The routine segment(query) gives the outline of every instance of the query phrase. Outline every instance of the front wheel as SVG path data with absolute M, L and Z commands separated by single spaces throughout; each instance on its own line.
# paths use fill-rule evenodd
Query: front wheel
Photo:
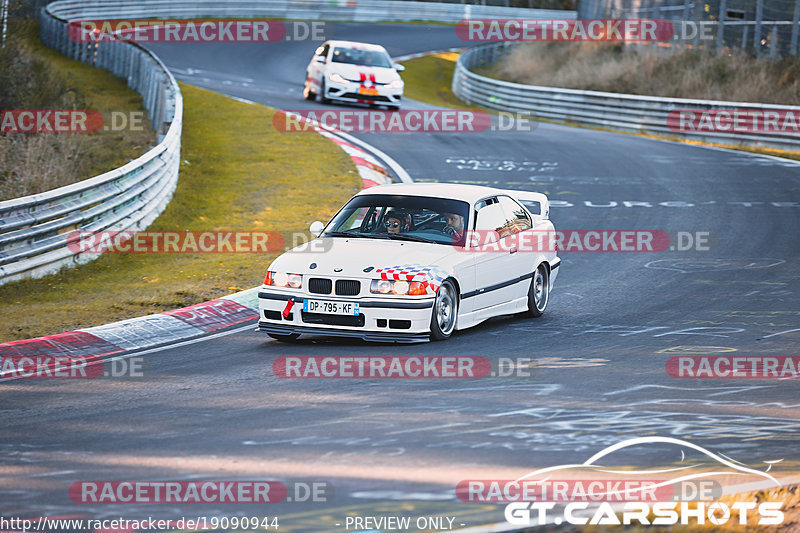
M 534 274 L 528 294 L 528 315 L 535 318 L 541 317 L 546 309 L 549 299 L 549 275 L 545 265 L 540 265 Z
M 437 292 L 432 313 L 430 329 L 431 329 L 431 340 L 438 341 L 445 340 L 449 338 L 454 330 L 457 318 L 459 301 L 453 282 L 447 279 L 439 288 Z
M 311 90 L 311 86 L 307 76 L 303 89 L 303 95 L 306 100 L 313 100 L 316 98 L 316 94 Z
M 326 86 L 324 80 L 321 84 L 319 98 L 320 96 L 320 102 L 324 104 L 328 104 L 332 101 L 330 99 L 326 97 Z

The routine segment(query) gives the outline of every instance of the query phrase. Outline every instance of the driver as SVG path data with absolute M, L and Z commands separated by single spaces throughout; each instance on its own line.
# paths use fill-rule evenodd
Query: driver
M 398 210 L 393 210 L 385 215 L 384 220 L 384 224 L 386 228 L 386 232 L 390 234 L 397 234 L 408 230 L 408 214 Z

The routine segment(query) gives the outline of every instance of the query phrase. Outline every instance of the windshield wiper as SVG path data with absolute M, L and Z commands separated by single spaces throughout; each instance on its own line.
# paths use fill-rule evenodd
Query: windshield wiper
M 390 239 L 403 240 L 418 242 L 430 243 L 437 244 L 438 242 L 434 240 L 428 239 L 414 235 L 402 234 L 386 234 Z

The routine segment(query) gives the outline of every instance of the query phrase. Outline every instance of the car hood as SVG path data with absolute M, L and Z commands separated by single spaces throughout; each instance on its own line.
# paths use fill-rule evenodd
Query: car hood
M 321 237 L 295 248 L 281 255 L 270 265 L 269 270 L 302 274 L 312 274 L 324 277 L 349 277 L 375 279 L 382 277 L 379 271 L 391 270 L 395 267 L 423 269 L 430 266 L 440 271 L 448 270 L 443 263 L 448 256 L 457 253 L 454 248 L 447 245 L 373 239 L 334 237 Z M 316 264 L 316 268 L 311 268 L 311 264 Z
M 357 82 L 361 80 L 363 74 L 363 79 L 368 80 L 372 80 L 374 75 L 374 81 L 383 84 L 387 84 L 401 77 L 394 68 L 373 67 L 341 63 L 330 63 L 328 70 L 331 73 L 338 73 L 345 78 Z

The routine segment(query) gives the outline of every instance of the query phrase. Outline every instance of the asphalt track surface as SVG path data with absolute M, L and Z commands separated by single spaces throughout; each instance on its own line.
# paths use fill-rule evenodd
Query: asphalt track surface
M 797 380 L 744 380 L 672 379 L 664 369 L 668 357 L 681 354 L 796 355 L 800 338 L 799 263 L 800 165 L 785 160 L 544 123 L 529 133 L 365 134 L 358 136 L 386 152 L 418 180 L 485 184 L 546 192 L 555 203 L 551 215 L 557 229 L 640 229 L 711 233 L 713 246 L 707 251 L 644 253 L 566 253 L 547 313 L 541 320 L 507 316 L 456 334 L 448 342 L 397 346 L 311 337 L 294 345 L 278 344 L 248 327 L 197 342 L 147 353 L 145 378 L 90 380 L 24 380 L 4 383 L 0 445 L 0 499 L 4 516 L 80 515 L 95 517 L 278 515 L 283 531 L 342 531 L 345 515 L 449 515 L 457 526 L 503 521 L 503 506 L 459 502 L 452 491 L 464 479 L 512 479 L 536 468 L 582 462 L 604 447 L 629 438 L 659 435 L 687 440 L 762 470 L 767 460 L 784 459 L 771 472 L 781 479 L 796 473 L 800 454 L 800 387 Z M 303 72 L 316 43 L 152 45 L 152 49 L 186 82 L 282 109 L 325 108 L 301 99 Z M 94 505 L 71 503 L 66 491 L 77 480 L 267 479 L 331 481 L 335 496 L 327 503 L 282 503 L 271 506 L 147 505 Z M 446 355 L 533 358 L 533 377 L 468 380 L 281 380 L 272 373 L 272 361 L 284 355 Z M 334 24 L 332 37 L 383 43 L 394 56 L 462 45 L 449 26 Z M 619 463 L 641 468 L 678 460 L 667 446 L 652 446 L 629 455 Z M 254 285 L 263 273 L 253 272 Z

